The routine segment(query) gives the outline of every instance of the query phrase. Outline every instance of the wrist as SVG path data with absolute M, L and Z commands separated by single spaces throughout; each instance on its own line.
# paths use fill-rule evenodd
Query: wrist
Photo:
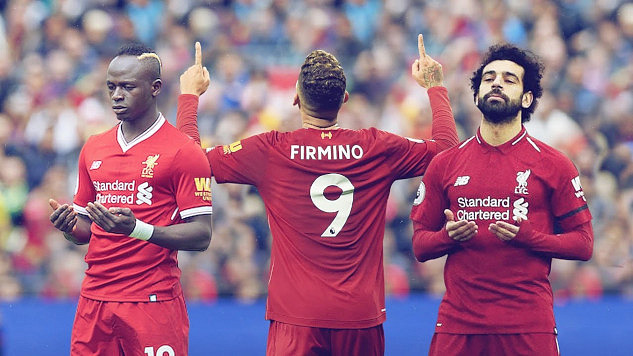
M 154 226 L 146 223 L 138 219 L 136 219 L 135 227 L 129 235 L 129 237 L 135 238 L 140 240 L 147 241 L 152 237 L 154 230 Z

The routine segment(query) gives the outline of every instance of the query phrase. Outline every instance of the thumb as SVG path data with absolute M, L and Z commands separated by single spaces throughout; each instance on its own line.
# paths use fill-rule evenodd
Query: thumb
M 449 221 L 454 221 L 454 215 L 452 211 L 448 209 L 445 209 L 444 212 L 445 216 L 448 222 Z
M 49 204 L 53 210 L 57 210 L 58 209 L 60 205 L 57 201 L 53 199 L 49 199 Z

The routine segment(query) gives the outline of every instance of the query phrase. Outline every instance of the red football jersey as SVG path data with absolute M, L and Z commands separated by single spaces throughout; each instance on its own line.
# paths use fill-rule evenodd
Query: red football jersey
M 180 223 L 183 219 L 202 214 L 211 214 L 210 170 L 204 154 L 196 144 L 170 124 L 160 115 L 154 125 L 131 142 L 126 142 L 119 125 L 101 134 L 90 137 L 82 149 L 79 159 L 77 190 L 74 199 L 74 210 L 87 216 L 86 206 L 90 202 L 100 202 L 106 207 L 127 207 L 132 210 L 136 218 L 155 226 L 166 226 Z M 181 293 L 180 272 L 177 263 L 177 251 L 123 235 L 106 232 L 96 224 L 91 225 L 92 234 L 85 259 L 88 265 L 81 292 L 82 296 L 100 301 L 155 301 L 172 299 Z
M 518 217 L 530 223 L 535 232 L 555 234 L 555 227 L 565 233 L 590 221 L 591 217 L 580 183 L 578 171 L 569 159 L 553 148 L 529 136 L 524 128 L 517 136 L 505 144 L 494 147 L 484 142 L 479 133 L 460 145 L 439 154 L 431 163 L 425 175 L 411 213 L 415 229 L 413 241 L 416 257 L 422 261 L 439 257 L 448 254 L 444 269 L 446 292 L 439 309 L 436 332 L 467 334 L 553 332 L 555 327 L 552 291 L 548 278 L 552 258 L 572 258 L 585 255 L 589 241 L 585 240 L 563 246 L 552 239 L 547 253 L 535 251 L 510 241 L 502 241 L 488 230 L 489 224 L 499 221 L 514 223 Z M 451 240 L 443 227 L 445 223 L 444 209 L 450 209 L 458 220 L 475 221 L 479 232 L 469 240 L 461 243 Z
M 386 203 L 392 183 L 396 180 L 422 175 L 434 154 L 457 143 L 457 136 L 446 88 L 436 87 L 428 90 L 433 114 L 433 136 L 437 141 L 413 140 L 375 129 L 354 130 L 344 129 L 323 130 L 303 129 L 285 133 L 274 131 L 258 135 L 224 146 L 219 146 L 206 152 L 217 183 L 242 183 L 256 186 L 265 204 L 273 241 L 272 246 L 266 318 L 296 325 L 327 328 L 366 328 L 381 324 L 385 319 L 385 305 L 383 259 L 383 243 Z M 196 140 L 198 136 L 193 108 L 183 102 L 198 100 L 195 96 L 180 95 L 178 113 L 178 127 Z

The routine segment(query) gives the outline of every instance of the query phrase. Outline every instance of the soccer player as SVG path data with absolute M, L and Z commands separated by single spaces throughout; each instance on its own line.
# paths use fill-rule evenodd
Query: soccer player
M 412 74 L 419 85 L 428 89 L 433 115 L 432 140 L 413 140 L 375 129 L 351 130 L 338 127 L 337 116 L 341 105 L 348 100 L 344 70 L 333 55 L 321 50 L 315 50 L 307 56 L 300 71 L 293 103 L 298 106 L 303 128 L 290 132 L 271 131 L 208 150 L 207 155 L 213 175 L 218 183 L 242 183 L 256 186 L 265 204 L 273 241 L 272 246 L 266 317 L 270 322 L 267 349 L 267 355 L 382 355 L 384 351 L 384 337 L 382 325 L 386 318 L 383 264 L 383 238 L 385 226 L 385 210 L 390 188 L 395 180 L 422 175 L 431 159 L 437 153 L 456 144 L 458 139 L 446 89 L 442 85 L 443 77 L 441 65 L 425 53 L 422 35 L 417 39 L 420 57 L 412 64 Z M 204 77 L 202 65 L 198 64 L 189 68 L 181 77 L 181 94 L 179 100 L 178 127 L 199 142 L 194 105 L 206 85 L 198 85 L 196 79 Z
M 441 303 L 429 355 L 558 355 L 552 291 L 548 278 L 552 259 L 588 260 L 592 256 L 593 238 L 591 218 L 580 182 L 579 173 L 571 161 L 563 154 L 530 136 L 521 124 L 529 120 L 543 91 L 540 83 L 543 73 L 543 66 L 538 57 L 527 51 L 505 44 L 491 47 L 471 79 L 474 101 L 483 115 L 477 134 L 457 146 L 440 154 L 431 162 L 421 184 L 411 214 L 414 224 L 413 247 L 416 258 L 421 262 L 447 255 L 444 274 L 446 292 Z
M 81 151 L 78 164 L 78 183 L 72 207 L 50 199 L 53 210 L 49 220 L 71 241 L 78 244 L 89 244 L 85 259 L 88 267 L 82 286 L 71 337 L 71 355 L 187 355 L 189 323 L 180 283 L 180 271 L 177 264 L 177 250 L 206 250 L 211 240 L 211 194 L 208 162 L 198 145 L 167 122 L 157 108 L 157 97 L 161 91 L 160 58 L 150 49 L 138 44 L 123 47 L 109 65 L 106 83 L 111 104 L 120 124 L 103 133 L 90 137 Z

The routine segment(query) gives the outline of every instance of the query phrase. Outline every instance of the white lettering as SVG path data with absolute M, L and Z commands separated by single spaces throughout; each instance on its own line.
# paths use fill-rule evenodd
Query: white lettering
M 291 145 L 291 152 L 290 157 L 291 159 L 295 159 L 295 155 L 298 154 L 299 146 L 300 145 Z
M 313 146 L 306 146 L 306 159 L 308 160 L 310 159 L 315 160 L 316 158 L 315 156 L 316 152 L 316 148 Z
M 96 191 L 135 191 L 136 181 L 127 182 L 123 182 L 116 180 L 112 182 L 107 182 L 93 181 L 93 185 Z
M 319 160 L 323 159 L 321 158 L 326 158 L 329 160 L 331 160 L 331 152 L 332 146 L 328 146 L 324 147 L 319 146 L 318 148 L 317 146 Z
M 510 208 L 510 197 L 504 198 L 493 198 L 488 196 L 484 198 L 474 198 L 458 197 L 457 201 L 460 208 L 473 207 L 499 207 Z
M 364 154 L 363 148 L 359 145 L 340 145 L 318 146 L 290 145 L 290 159 L 311 160 L 324 160 L 355 159 L 361 159 Z

